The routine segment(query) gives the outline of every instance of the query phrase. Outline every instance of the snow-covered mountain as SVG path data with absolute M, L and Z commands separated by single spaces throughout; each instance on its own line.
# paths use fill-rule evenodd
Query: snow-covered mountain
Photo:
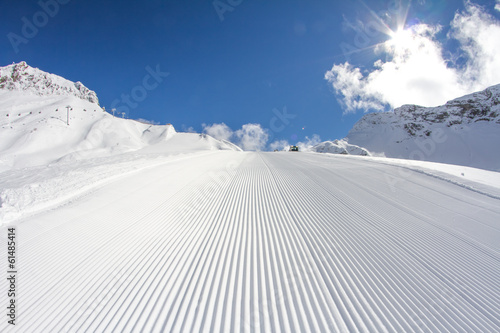
M 153 125 L 127 119 L 116 118 L 106 112 L 99 106 L 96 94 L 79 82 L 74 83 L 63 78 L 29 66 L 24 62 L 0 68 L 0 172 L 12 169 L 105 156 L 146 149 L 148 154 L 177 151 L 214 150 L 224 149 L 231 150 L 240 150 L 235 145 L 212 138 L 211 136 L 192 133 L 177 133 L 172 125 Z
M 367 149 L 372 153 L 390 157 L 411 159 L 462 165 L 496 171 L 500 171 L 500 85 L 496 85 L 485 90 L 449 101 L 445 105 L 436 107 L 424 107 L 413 105 L 405 105 L 390 112 L 381 112 L 368 114 L 355 124 L 346 138 L 350 144 L 358 145 Z
M 57 75 L 44 72 L 37 68 L 30 67 L 24 61 L 19 63 L 3 67 L 0 67 L 0 89 L 16 91 L 28 92 L 40 96 L 51 96 L 55 95 L 74 96 L 87 101 L 98 104 L 98 99 L 96 93 L 87 88 L 80 82 L 73 82 L 65 79 Z
M 335 140 L 333 141 L 328 141 L 322 142 L 310 148 L 310 151 L 321 153 L 326 153 L 347 155 L 351 155 L 370 156 L 370 153 L 365 149 L 356 145 L 350 144 L 345 140 Z

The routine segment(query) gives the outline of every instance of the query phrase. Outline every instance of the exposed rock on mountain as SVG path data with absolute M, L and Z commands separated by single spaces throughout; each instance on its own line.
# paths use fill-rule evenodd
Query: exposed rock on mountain
M 405 158 L 462 165 L 500 171 L 500 94 L 500 85 L 496 85 L 482 91 L 449 101 L 445 105 L 436 107 L 424 107 L 413 105 L 405 105 L 390 112 L 381 112 L 368 114 L 355 124 L 347 136 L 348 143 L 367 148 L 370 152 L 388 157 Z
M 29 92 L 36 95 L 43 96 L 61 95 L 74 96 L 87 101 L 98 104 L 98 99 L 96 93 L 86 87 L 80 82 L 73 82 L 65 79 L 57 75 L 44 72 L 36 68 L 30 67 L 25 61 L 0 68 L 0 89 Z
M 320 153 L 329 153 L 336 154 L 351 155 L 370 156 L 370 153 L 365 149 L 355 145 L 350 144 L 344 140 L 335 140 L 333 141 L 326 141 L 312 147 L 311 150 L 312 151 Z

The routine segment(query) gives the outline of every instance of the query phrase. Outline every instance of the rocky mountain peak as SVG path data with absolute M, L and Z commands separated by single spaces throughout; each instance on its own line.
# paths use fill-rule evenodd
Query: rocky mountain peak
M 80 82 L 72 82 L 54 74 L 47 73 L 36 68 L 30 66 L 23 61 L 16 64 L 9 65 L 4 67 L 0 67 L 0 89 L 13 90 L 28 92 L 39 96 L 60 95 L 68 95 L 77 97 L 90 102 L 98 104 L 98 99 L 96 93 L 86 87 Z
M 500 136 L 500 85 L 495 85 L 484 90 L 452 100 L 443 105 L 435 107 L 425 107 L 414 105 L 404 105 L 393 112 L 379 112 L 367 114 L 353 126 L 347 137 L 349 143 L 368 149 L 372 154 L 390 157 L 415 159 L 474 167 L 496 171 L 500 171 L 500 151 L 498 147 Z
M 393 110 L 395 112 L 373 113 L 364 116 L 353 128 L 355 131 L 381 123 L 390 124 L 395 127 L 399 127 L 404 128 L 410 137 L 415 136 L 429 136 L 428 125 L 439 124 L 449 127 L 460 125 L 465 125 L 482 121 L 500 124 L 500 85 L 496 85 L 479 92 L 461 97 L 448 102 L 444 105 L 435 107 L 424 107 L 416 105 L 404 105 Z

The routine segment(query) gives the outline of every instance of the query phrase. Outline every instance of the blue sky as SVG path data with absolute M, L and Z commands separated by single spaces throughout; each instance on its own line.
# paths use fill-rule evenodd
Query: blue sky
M 484 36 L 474 35 L 472 27 L 479 27 L 494 38 L 498 32 L 499 4 L 496 0 L 467 2 L 459 1 L 324 1 L 204 0 L 182 1 L 93 1 L 61 0 L 19 1 L 2 1 L 0 12 L 0 66 L 25 60 L 30 65 L 84 84 L 96 92 L 102 105 L 109 110 L 112 105 L 132 118 L 172 124 L 179 130 L 211 131 L 210 125 L 224 123 L 230 131 L 236 131 L 246 124 L 255 123 L 267 130 L 269 144 L 277 139 L 295 143 L 317 135 L 323 140 L 342 138 L 365 112 L 388 110 L 403 103 L 430 105 L 494 84 L 497 76 L 486 74 L 498 68 L 495 60 L 488 60 L 488 53 L 496 50 Z M 434 64 L 427 77 L 418 66 L 426 61 Z M 485 45 L 482 55 L 472 53 L 476 42 Z M 411 36 L 391 34 L 407 28 Z M 157 74 L 158 80 L 147 76 L 156 71 L 169 74 Z M 123 99 L 127 95 L 136 97 L 128 102 Z M 35 26 L 35 31 L 29 29 L 26 22 Z M 285 121 L 277 122 L 278 113 Z M 398 87 L 410 87 L 399 92 Z M 439 86 L 449 87 L 440 92 Z

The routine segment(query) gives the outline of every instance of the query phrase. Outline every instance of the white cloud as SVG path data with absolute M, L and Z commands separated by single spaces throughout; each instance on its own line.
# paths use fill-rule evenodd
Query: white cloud
M 244 124 L 241 129 L 234 131 L 224 123 L 212 124 L 210 125 L 202 124 L 203 132 L 217 139 L 229 141 L 239 146 L 244 150 L 259 151 L 265 149 L 269 136 L 267 130 L 262 128 L 260 124 Z
M 244 150 L 259 151 L 264 149 L 268 140 L 269 136 L 266 130 L 262 128 L 260 124 L 244 124 L 242 128 L 234 133 L 238 140 L 238 145 Z
M 319 135 L 315 134 L 311 137 L 313 138 L 308 138 L 310 137 L 306 136 L 306 141 L 304 142 L 298 142 L 297 145 L 298 146 L 300 151 L 308 151 L 314 146 L 322 142 Z
M 277 140 L 273 142 L 269 145 L 269 146 L 271 150 L 288 150 L 290 146 L 289 142 L 286 140 Z
M 230 139 L 233 135 L 233 131 L 224 123 L 219 123 L 221 124 L 214 124 L 210 125 L 202 124 L 203 130 L 203 132 L 215 138 L 215 139 L 222 140 L 230 141 Z
M 186 125 L 182 125 L 182 131 L 188 133 L 196 133 L 195 129 L 191 126 L 187 127 Z
M 140 118 L 136 119 L 136 121 L 147 124 L 156 125 L 160 125 L 160 123 L 152 120 L 142 119 L 144 118 Z
M 468 90 L 478 90 L 500 82 L 499 74 L 500 72 L 500 22 L 492 16 L 488 14 L 480 7 L 471 3 L 467 3 L 466 13 L 457 13 L 451 25 L 452 29 L 449 36 L 459 41 L 463 50 L 467 56 L 467 66 L 463 72 L 464 81 L 472 83 Z
M 495 10 L 496 8 L 496 10 L 500 11 L 500 0 L 496 0 Z
M 325 79 L 331 83 L 336 92 L 341 97 L 340 102 L 344 105 L 346 113 L 355 112 L 358 108 L 367 111 L 371 109 L 381 110 L 406 104 L 417 104 L 425 106 L 435 106 L 462 95 L 499 83 L 497 72 L 500 73 L 500 57 L 496 56 L 500 53 L 500 23 L 480 7 L 467 1 L 465 12 L 457 13 L 450 25 L 451 29 L 448 36 L 458 41 L 462 52 L 466 54 L 465 65 L 457 66 L 450 59 L 445 59 L 442 46 L 435 37 L 442 27 L 423 24 L 417 24 L 405 31 L 396 32 L 391 40 L 377 48 L 375 52 L 382 52 L 387 60 L 374 62 L 374 69 L 368 72 L 364 72 L 348 63 L 336 65 L 325 74 Z

